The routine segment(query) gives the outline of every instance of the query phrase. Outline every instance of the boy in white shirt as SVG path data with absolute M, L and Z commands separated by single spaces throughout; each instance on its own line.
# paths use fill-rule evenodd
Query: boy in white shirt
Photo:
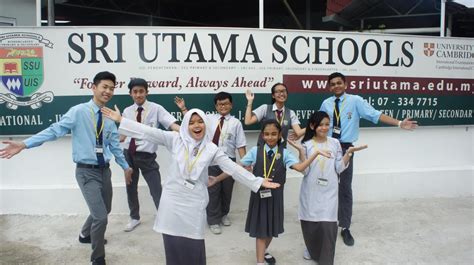
M 156 161 L 156 152 L 159 145 L 145 141 L 123 136 L 124 144 L 124 154 L 128 163 L 133 170 L 132 179 L 131 183 L 127 185 L 127 195 L 130 212 L 130 220 L 124 231 L 129 232 L 134 230 L 140 223 L 138 192 L 138 185 L 140 170 L 147 183 L 156 208 L 158 208 L 162 191 L 161 180 L 158 163 Z M 126 108 L 122 116 L 149 126 L 158 128 L 160 124 L 165 128 L 175 131 L 179 131 L 180 126 L 175 123 L 176 119 L 160 105 L 153 102 L 147 101 L 148 87 L 146 80 L 139 78 L 135 78 L 130 81 L 128 85 L 130 95 L 135 103 Z

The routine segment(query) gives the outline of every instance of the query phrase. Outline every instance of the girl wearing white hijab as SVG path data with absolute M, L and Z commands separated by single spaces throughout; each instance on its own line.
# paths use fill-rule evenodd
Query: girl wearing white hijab
M 218 165 L 226 173 L 245 185 L 255 192 L 262 186 L 268 188 L 277 188 L 279 184 L 270 182 L 254 175 L 232 161 L 211 141 L 212 133 L 209 127 L 209 123 L 204 112 L 198 109 L 191 109 L 184 116 L 179 133 L 171 131 L 165 131 L 147 126 L 121 117 L 119 110 L 115 106 L 115 111 L 103 107 L 104 116 L 121 123 L 119 129 L 120 134 L 166 146 L 171 154 L 172 160 L 170 170 L 163 185 L 163 191 L 154 226 L 155 231 L 163 234 L 166 259 L 166 264 L 173 265 L 206 264 L 204 233 L 206 225 L 206 207 L 209 201 L 207 188 L 208 178 L 207 166 Z

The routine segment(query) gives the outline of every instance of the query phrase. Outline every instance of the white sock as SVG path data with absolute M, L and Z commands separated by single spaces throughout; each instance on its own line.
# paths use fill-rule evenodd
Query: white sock
M 265 265 L 265 263 L 258 263 L 257 261 L 256 265 Z
M 81 231 L 80 236 L 81 238 L 85 238 L 85 237 L 82 233 Z

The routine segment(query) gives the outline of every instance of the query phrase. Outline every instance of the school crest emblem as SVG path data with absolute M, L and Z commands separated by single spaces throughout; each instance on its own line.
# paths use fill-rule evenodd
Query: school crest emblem
M 8 33 L 0 34 L 0 86 L 7 90 L 9 94 L 0 94 L 0 104 L 6 103 L 7 108 L 16 109 L 20 106 L 29 106 L 33 109 L 41 107 L 43 103 L 51 103 L 55 95 L 51 92 L 39 93 L 37 91 L 42 85 L 44 78 L 43 48 L 42 44 L 48 48 L 52 48 L 53 44 L 47 40 L 41 35 L 35 33 L 21 32 Z M 20 99 L 27 99 L 25 101 Z
M 433 43 L 424 43 L 424 54 L 429 57 L 430 57 L 434 54 L 435 48 L 435 44 Z

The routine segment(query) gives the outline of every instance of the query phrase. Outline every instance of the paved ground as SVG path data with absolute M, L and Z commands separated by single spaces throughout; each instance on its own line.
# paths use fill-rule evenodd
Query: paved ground
M 336 251 L 336 264 L 474 264 L 474 197 L 465 198 L 405 200 L 396 202 L 356 203 L 352 231 L 357 243 L 353 247 L 346 247 L 338 236 Z M 90 246 L 77 243 L 77 234 L 86 216 L 41 216 L 1 215 L 0 220 L 0 264 L 88 264 Z M 122 232 L 128 217 L 124 215 L 110 215 L 106 237 L 109 242 L 106 246 L 107 264 L 164 264 L 164 256 L 161 235 L 152 231 L 153 215 L 142 216 L 142 224 L 135 231 L 128 233 Z M 246 212 L 232 212 L 230 216 L 234 225 L 224 228 L 222 235 L 214 235 L 208 232 L 206 238 L 207 259 L 209 265 L 228 264 L 255 264 L 255 243 L 243 230 Z M 316 263 L 302 259 L 303 241 L 298 220 L 296 216 L 296 207 L 287 207 L 285 225 L 286 232 L 272 243 L 270 250 L 277 260 L 277 264 L 297 264 L 308 265 Z

